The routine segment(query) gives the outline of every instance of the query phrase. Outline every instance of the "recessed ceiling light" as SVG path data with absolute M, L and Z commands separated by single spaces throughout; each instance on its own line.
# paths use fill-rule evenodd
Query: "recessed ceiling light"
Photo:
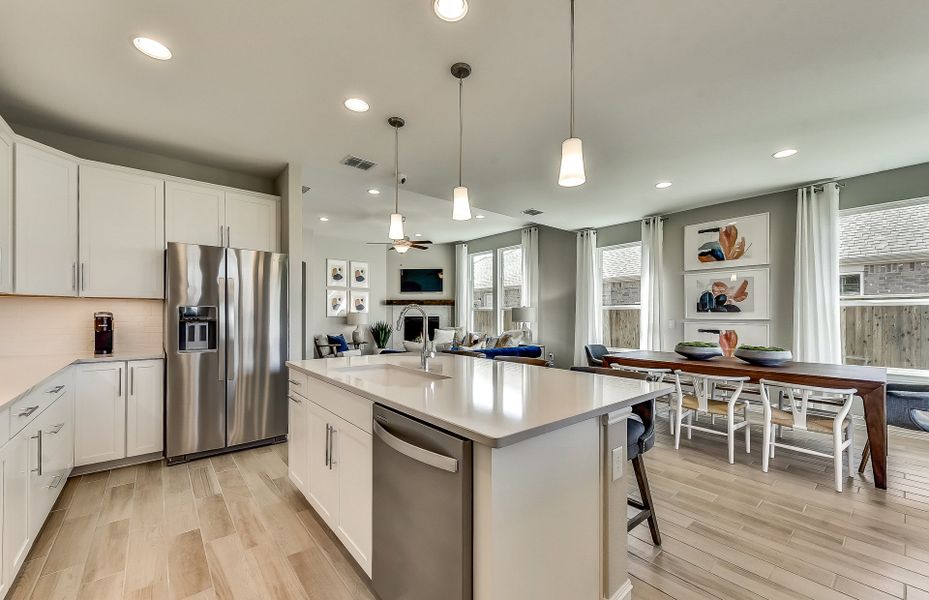
M 367 190 L 367 193 L 371 195 L 380 195 L 380 190 L 375 188 L 371 188 Z
M 791 148 L 780 150 L 771 155 L 776 159 L 780 159 L 790 157 L 797 154 L 798 150 Z
M 349 98 L 344 101 L 344 106 L 349 110 L 355 112 L 365 112 L 369 110 L 369 106 L 367 102 L 360 98 Z
M 318 218 L 322 222 L 328 222 L 330 218 L 323 216 Z
M 133 44 L 136 49 L 150 57 L 159 60 L 168 60 L 172 58 L 172 52 L 163 44 L 153 39 L 145 37 L 137 37 L 133 39 Z
M 658 189 L 665 189 L 670 187 L 673 185 L 672 182 L 667 181 L 663 181 L 663 182 L 656 183 L 655 186 Z
M 480 219 L 484 219 L 485 217 L 485 215 L 481 214 L 477 214 L 475 218 Z
M 414 236 L 417 237 L 422 237 L 423 234 L 421 233 L 415 233 Z
M 467 0 L 434 0 L 434 10 L 437 16 L 441 19 L 448 22 L 453 22 L 460 21 L 467 13 L 469 8 Z

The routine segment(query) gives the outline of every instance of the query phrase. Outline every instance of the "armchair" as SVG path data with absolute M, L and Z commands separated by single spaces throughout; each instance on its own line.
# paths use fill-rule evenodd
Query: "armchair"
M 330 343 L 328 335 L 323 334 L 314 336 L 314 344 L 318 358 L 327 358 L 351 356 L 357 356 L 362 354 L 361 347 L 366 343 L 345 342 L 349 350 L 342 349 L 344 345 L 337 343 Z

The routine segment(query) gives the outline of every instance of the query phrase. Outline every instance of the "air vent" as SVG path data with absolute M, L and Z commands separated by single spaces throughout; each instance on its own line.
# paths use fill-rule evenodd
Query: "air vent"
M 311 188 L 308 186 L 302 186 L 302 194 L 306 194 Z
M 533 208 L 529 208 L 521 212 L 524 214 L 530 216 L 535 216 L 539 215 L 543 213 L 543 211 Z
M 351 167 L 366 171 L 376 166 L 375 162 L 352 155 L 349 155 L 341 160 L 341 164 Z

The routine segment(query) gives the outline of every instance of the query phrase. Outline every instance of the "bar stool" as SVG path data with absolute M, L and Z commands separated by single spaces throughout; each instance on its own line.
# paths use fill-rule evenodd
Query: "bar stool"
M 649 368 L 629 366 L 616 363 L 612 363 L 609 367 L 615 370 L 623 372 L 641 374 L 645 376 L 645 380 L 655 382 L 667 381 L 674 384 L 674 378 L 668 379 L 672 373 L 671 369 L 663 368 Z M 670 432 L 673 436 L 675 429 L 675 402 L 673 398 L 673 394 L 667 394 L 669 395 L 656 399 L 667 402 L 668 408 Z

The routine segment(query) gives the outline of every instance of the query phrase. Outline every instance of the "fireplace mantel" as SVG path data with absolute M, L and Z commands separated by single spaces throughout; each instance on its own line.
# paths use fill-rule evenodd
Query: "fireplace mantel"
M 454 306 L 455 303 L 453 299 L 414 299 L 388 299 L 384 300 L 384 304 L 390 306 L 403 306 L 413 304 L 417 304 L 425 306 Z

